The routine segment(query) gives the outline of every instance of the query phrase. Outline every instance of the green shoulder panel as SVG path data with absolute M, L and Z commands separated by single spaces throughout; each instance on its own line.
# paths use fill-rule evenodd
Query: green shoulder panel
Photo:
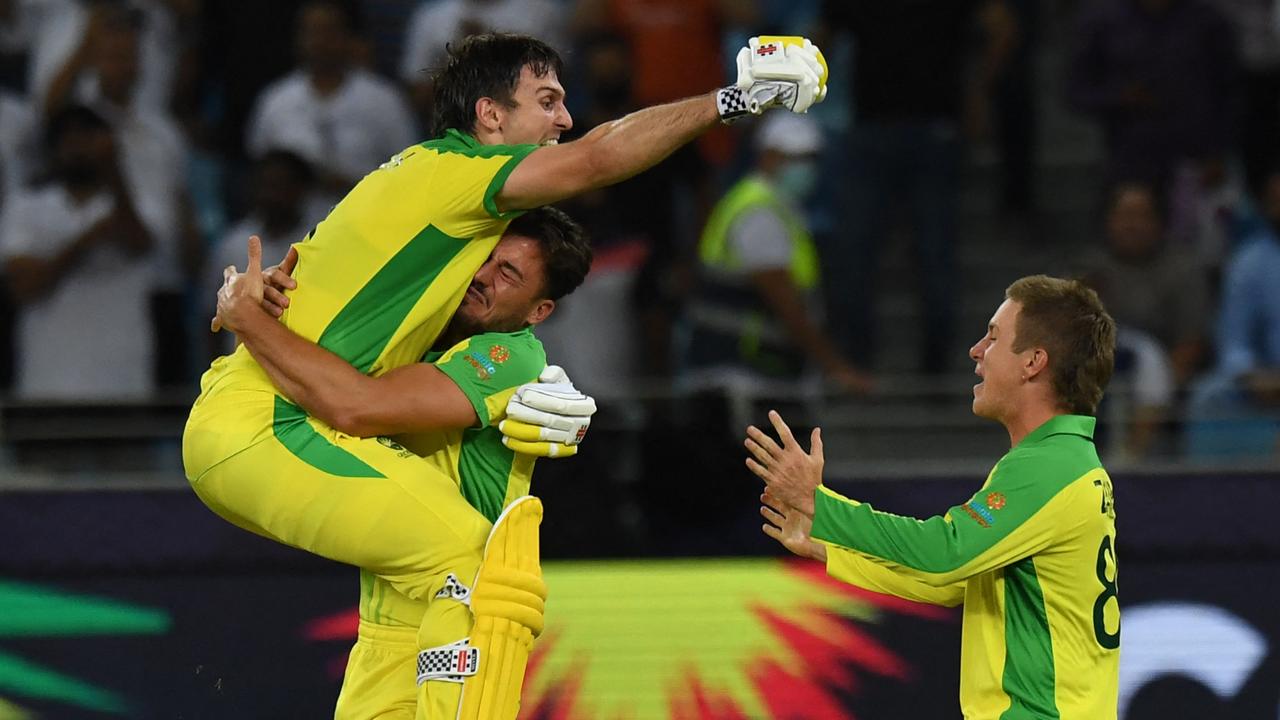
M 946 514 L 923 520 L 877 511 L 869 505 L 852 501 L 822 487 L 817 493 L 812 537 L 849 548 L 928 574 L 952 573 L 975 560 L 1020 528 L 1063 489 L 1100 465 L 1091 440 L 1073 431 L 1055 432 L 1056 425 L 1035 432 L 1000 460 L 982 489 L 962 504 L 950 508 Z
M 448 152 L 483 159 L 502 157 L 508 158 L 494 175 L 487 187 L 483 199 L 483 205 L 487 213 L 495 219 L 510 220 L 520 215 L 524 211 L 518 210 L 503 212 L 497 208 L 496 199 L 510 174 L 521 161 L 540 146 L 530 144 L 512 145 L 482 145 L 472 136 L 454 129 L 448 129 L 442 137 L 420 143 L 422 147 L 440 152 Z
M 546 356 L 542 345 L 529 327 L 513 333 L 486 333 L 474 336 L 450 349 L 436 361 L 437 367 L 453 380 L 463 392 L 476 410 L 480 427 L 489 426 L 490 419 L 486 398 L 535 380 L 546 366 Z

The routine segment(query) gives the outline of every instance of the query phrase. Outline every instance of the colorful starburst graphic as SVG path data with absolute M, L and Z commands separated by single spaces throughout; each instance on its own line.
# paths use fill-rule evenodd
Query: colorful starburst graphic
M 168 613 L 104 598 L 62 592 L 49 588 L 23 583 L 0 581 L 0 638 L 54 637 L 131 634 L 159 634 L 169 631 L 171 621 Z M 126 699 L 116 693 L 0 650 L 0 720 L 33 720 L 36 716 L 15 704 L 21 698 L 50 701 L 79 708 L 128 716 L 130 707 Z
M 867 630 L 887 614 L 908 615 L 932 621 L 954 621 L 954 611 L 871 593 L 827 577 L 821 564 L 764 559 L 717 559 L 713 560 L 550 563 L 543 568 L 551 592 L 547 610 L 547 629 L 537 645 L 526 674 L 521 717 L 545 720 L 743 720 L 766 717 L 811 720 L 852 717 L 840 698 L 855 695 L 867 681 L 909 682 L 914 669 Z M 357 619 L 353 610 L 309 622 L 304 634 L 316 641 L 353 641 Z M 341 676 L 345 654 L 329 666 L 330 676 Z

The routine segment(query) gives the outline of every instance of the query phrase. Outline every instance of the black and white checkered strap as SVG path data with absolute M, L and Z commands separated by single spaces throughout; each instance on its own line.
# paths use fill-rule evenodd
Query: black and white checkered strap
M 723 123 L 730 124 L 743 117 L 750 114 L 748 100 L 746 92 L 737 86 L 728 86 L 718 90 L 716 95 L 717 109 Z
M 417 684 L 420 685 L 429 680 L 433 680 L 457 683 L 463 683 L 466 677 L 476 674 L 480 660 L 480 650 L 469 645 L 469 639 L 464 639 L 448 645 L 419 651 L 417 663 Z
M 435 594 L 434 599 L 450 598 L 468 605 L 470 601 L 471 589 L 459 581 L 457 577 L 453 573 L 449 573 L 442 588 Z

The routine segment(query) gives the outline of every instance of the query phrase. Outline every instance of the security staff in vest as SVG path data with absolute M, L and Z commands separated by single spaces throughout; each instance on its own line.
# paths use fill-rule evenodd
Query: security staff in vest
M 776 115 L 761 123 L 756 138 L 758 157 L 753 171 L 731 188 L 712 211 L 699 243 L 699 287 L 688 313 L 689 340 L 686 367 L 694 377 L 732 375 L 762 381 L 798 381 L 818 371 L 831 388 L 844 392 L 864 393 L 871 388 L 871 375 L 853 365 L 835 346 L 821 324 L 818 300 L 819 260 L 801 208 L 818 183 L 817 155 L 822 146 L 821 132 L 815 121 L 805 115 Z

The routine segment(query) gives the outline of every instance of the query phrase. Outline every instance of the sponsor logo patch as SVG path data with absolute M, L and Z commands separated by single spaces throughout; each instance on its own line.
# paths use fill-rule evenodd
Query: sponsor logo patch
M 987 507 L 969 502 L 967 502 L 960 507 L 982 527 L 987 528 L 994 524 L 995 519 Z
M 760 56 L 771 56 L 780 49 L 777 43 L 769 43 L 771 44 L 762 45 L 757 48 L 756 54 Z
M 499 345 L 493 345 L 489 351 L 489 357 L 492 362 L 497 364 L 501 364 L 507 361 L 510 356 L 510 352 L 505 346 Z
M 487 357 L 475 351 L 471 351 L 464 356 L 465 360 L 476 369 L 479 379 L 484 380 L 492 376 L 497 370 L 496 365 Z

